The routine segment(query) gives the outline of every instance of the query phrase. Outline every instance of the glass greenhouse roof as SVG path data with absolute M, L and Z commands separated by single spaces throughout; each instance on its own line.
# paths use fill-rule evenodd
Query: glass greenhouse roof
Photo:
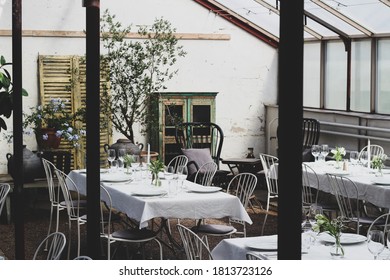
M 323 39 L 337 37 L 337 34 L 318 22 L 317 18 L 350 37 L 369 37 L 390 36 L 390 0 L 304 0 L 305 16 L 302 23 L 305 24 L 305 39 Z M 278 0 L 217 0 L 219 1 L 209 0 L 209 2 L 215 2 L 223 10 L 228 11 L 241 17 L 269 33 L 277 40 L 279 36 L 279 8 L 280 4 Z

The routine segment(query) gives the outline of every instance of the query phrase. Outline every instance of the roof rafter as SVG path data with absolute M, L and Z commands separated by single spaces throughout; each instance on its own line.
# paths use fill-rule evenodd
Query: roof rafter
M 330 13 L 348 24 L 370 37 L 374 35 L 374 32 L 371 31 L 362 25 L 358 23 L 354 20 L 342 13 L 325 3 L 320 0 L 310 0 L 317 5 Z
M 246 31 L 265 42 L 274 47 L 277 48 L 279 43 L 279 38 L 273 34 L 266 30 L 253 23 L 247 19 L 218 2 L 213 0 L 193 0 L 210 10 Z
M 378 0 L 381 2 L 386 5 L 390 7 L 390 0 Z
M 280 11 L 275 7 L 268 3 L 262 0 L 253 0 L 256 2 L 278 15 L 280 15 Z M 304 30 L 308 33 L 310 34 L 314 37 L 320 40 L 323 39 L 323 36 L 310 28 L 308 26 L 304 25 Z

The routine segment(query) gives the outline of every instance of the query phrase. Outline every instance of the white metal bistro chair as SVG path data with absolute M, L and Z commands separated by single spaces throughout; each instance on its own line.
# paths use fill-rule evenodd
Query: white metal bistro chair
M 190 229 L 197 234 L 201 235 L 207 246 L 209 245 L 207 236 L 227 236 L 231 237 L 233 233 L 242 235 L 246 238 L 246 222 L 241 220 L 229 217 L 229 221 L 227 225 L 221 224 L 215 224 L 203 223 L 202 224 L 203 220 L 199 220 L 198 224 Z M 257 178 L 254 174 L 248 173 L 240 173 L 235 176 L 230 181 L 227 189 L 227 193 L 237 196 L 245 209 L 249 208 L 248 207 L 249 201 L 253 193 L 257 183 Z M 243 231 L 237 231 L 237 229 L 231 225 L 235 223 L 241 225 Z
M 56 186 L 56 182 L 58 185 L 58 182 L 55 177 L 55 170 L 57 169 L 53 163 L 46 159 L 42 157 L 42 161 L 46 176 L 50 203 L 50 214 L 48 231 L 47 236 L 51 233 L 54 211 L 56 212 L 56 222 L 55 231 L 58 231 L 59 225 L 59 211 L 66 209 L 65 201 L 60 201 L 60 197 L 61 189 L 59 186 Z
M 76 257 L 80 255 L 80 226 L 86 223 L 87 220 L 81 219 L 80 210 L 80 195 L 79 190 L 77 186 L 73 180 L 66 174 L 60 170 L 56 169 L 55 172 L 61 188 L 65 203 L 67 211 L 68 217 L 69 237 L 68 244 L 68 259 L 70 258 L 72 229 L 72 222 L 76 222 L 77 228 L 77 253 Z
M 327 202 L 320 198 L 319 180 L 317 173 L 306 163 L 302 163 L 302 210 L 306 213 L 308 213 L 311 205 L 316 205 L 321 207 L 323 211 L 330 214 L 338 212 L 338 207 L 337 203 L 332 204 L 331 202 Z
M 33 259 L 34 260 L 59 260 L 64 249 L 66 244 L 66 238 L 64 234 L 60 232 L 53 232 L 43 239 L 39 245 L 38 246 L 34 254 Z M 45 249 L 46 243 L 48 243 L 48 249 Z
M 100 186 L 101 194 L 101 200 L 105 202 L 101 204 L 101 238 L 107 239 L 107 258 L 111 259 L 112 256 L 111 251 L 111 244 L 117 242 L 126 243 L 145 243 L 151 241 L 155 241 L 159 247 L 160 259 L 163 260 L 163 251 L 161 242 L 157 239 L 157 234 L 151 230 L 144 228 L 142 229 L 129 227 L 125 229 L 121 229 L 113 232 L 111 227 L 112 223 L 112 199 L 110 194 L 106 188 L 102 185 Z M 109 213 L 105 215 L 103 205 L 105 205 Z
M 256 253 L 254 252 L 247 252 L 246 255 L 246 259 L 249 260 L 269 260 L 269 258 L 262 254 L 257 252 Z
M 267 187 L 266 211 L 261 232 L 261 235 L 263 235 L 269 211 L 271 201 L 278 201 L 278 189 L 279 191 L 278 182 L 278 165 L 279 159 L 274 156 L 266 154 L 260 154 L 260 157 L 263 168 L 265 178 Z
M 211 186 L 213 181 L 213 179 L 218 167 L 216 163 L 212 161 L 211 161 L 202 165 L 196 173 L 194 180 L 194 182 L 204 186 Z
M 339 208 L 340 215 L 346 223 L 356 223 L 356 233 L 359 234 L 362 226 L 368 228 L 370 224 L 374 222 L 375 218 L 363 216 L 361 215 L 362 209 L 360 205 L 362 202 L 359 197 L 358 189 L 356 185 L 352 180 L 347 177 L 339 175 L 331 174 L 327 174 L 328 179 L 330 184 L 332 193 L 336 198 Z
M 384 149 L 383 147 L 379 145 L 373 144 L 374 145 L 370 145 L 370 157 L 378 156 L 384 154 Z M 368 151 L 368 145 L 364 147 L 360 150 L 358 157 L 359 162 L 361 158 L 363 152 Z
M 3 207 L 6 201 L 7 196 L 10 191 L 10 185 L 7 183 L 4 183 L 0 184 L 0 215 Z
M 178 230 L 183 245 L 187 260 L 203 260 L 207 259 L 212 260 L 213 258 L 209 249 L 208 245 L 195 233 L 190 229 L 181 224 L 177 224 L 176 226 Z
M 169 162 L 167 166 L 172 166 L 175 173 L 177 172 L 179 167 L 182 166 L 187 166 L 188 161 L 188 157 L 184 155 L 179 155 L 177 156 L 176 156 Z

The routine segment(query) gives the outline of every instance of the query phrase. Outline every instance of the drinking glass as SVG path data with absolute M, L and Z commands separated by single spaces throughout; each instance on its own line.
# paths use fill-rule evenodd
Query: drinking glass
M 318 214 L 323 214 L 323 210 L 322 206 L 320 206 L 316 204 L 311 204 L 313 205 L 310 205 L 309 215 L 309 219 L 312 226 L 315 222 L 315 216 Z
M 321 155 L 323 156 L 324 162 L 326 159 L 326 157 L 329 153 L 329 148 L 327 144 L 323 144 L 321 147 Z
M 188 174 L 188 171 L 187 166 L 183 165 L 184 166 L 179 166 L 177 170 L 178 172 L 178 180 L 179 178 L 181 188 L 185 187 L 184 186 L 184 182 L 187 178 Z
M 118 166 L 120 167 L 124 165 L 124 157 L 126 154 L 126 150 L 124 149 L 118 149 L 118 162 L 119 160 Z
M 368 249 L 370 252 L 370 253 L 374 255 L 374 260 L 376 260 L 379 254 L 383 251 L 385 247 L 384 232 L 380 230 L 371 230 L 368 232 L 367 239 L 367 243 Z
M 112 172 L 112 164 L 116 157 L 116 153 L 115 149 L 108 149 L 108 158 L 107 158 L 110 163 L 110 172 Z
M 360 158 L 360 162 L 365 168 L 368 164 L 368 153 L 367 151 L 362 151 L 364 152 L 361 152 Z
M 172 181 L 173 181 L 174 177 L 174 167 L 172 166 L 168 166 L 165 171 L 164 177 L 168 182 L 168 187 L 169 193 L 173 195 L 175 194 L 174 185 Z
M 358 161 L 358 151 L 351 151 L 350 154 L 350 161 L 353 166 L 356 165 L 357 165 Z
M 318 161 L 318 157 L 320 153 L 320 146 L 318 145 L 312 145 L 311 150 L 311 152 L 315 159 L 315 163 L 316 162 Z

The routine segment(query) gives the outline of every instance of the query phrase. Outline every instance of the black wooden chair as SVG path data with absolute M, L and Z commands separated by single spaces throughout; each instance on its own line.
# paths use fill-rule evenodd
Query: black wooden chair
M 185 122 L 187 123 L 182 123 L 176 126 L 175 135 L 176 142 L 182 153 L 188 157 L 188 162 L 187 164 L 189 173 L 188 180 L 193 180 L 196 173 L 202 165 L 209 161 L 214 161 L 217 165 L 218 169 L 214 177 L 213 184 L 221 186 L 228 182 L 227 176 L 230 172 L 226 170 L 220 170 L 221 153 L 224 139 L 224 135 L 221 127 L 214 123 L 210 122 Z
M 312 145 L 317 145 L 319 141 L 320 133 L 320 123 L 317 119 L 311 118 L 303 118 L 302 125 L 303 140 L 302 151 L 302 161 L 314 161 L 314 159 L 311 153 L 311 149 Z M 279 137 L 279 130 L 278 128 L 277 133 L 278 139 Z

